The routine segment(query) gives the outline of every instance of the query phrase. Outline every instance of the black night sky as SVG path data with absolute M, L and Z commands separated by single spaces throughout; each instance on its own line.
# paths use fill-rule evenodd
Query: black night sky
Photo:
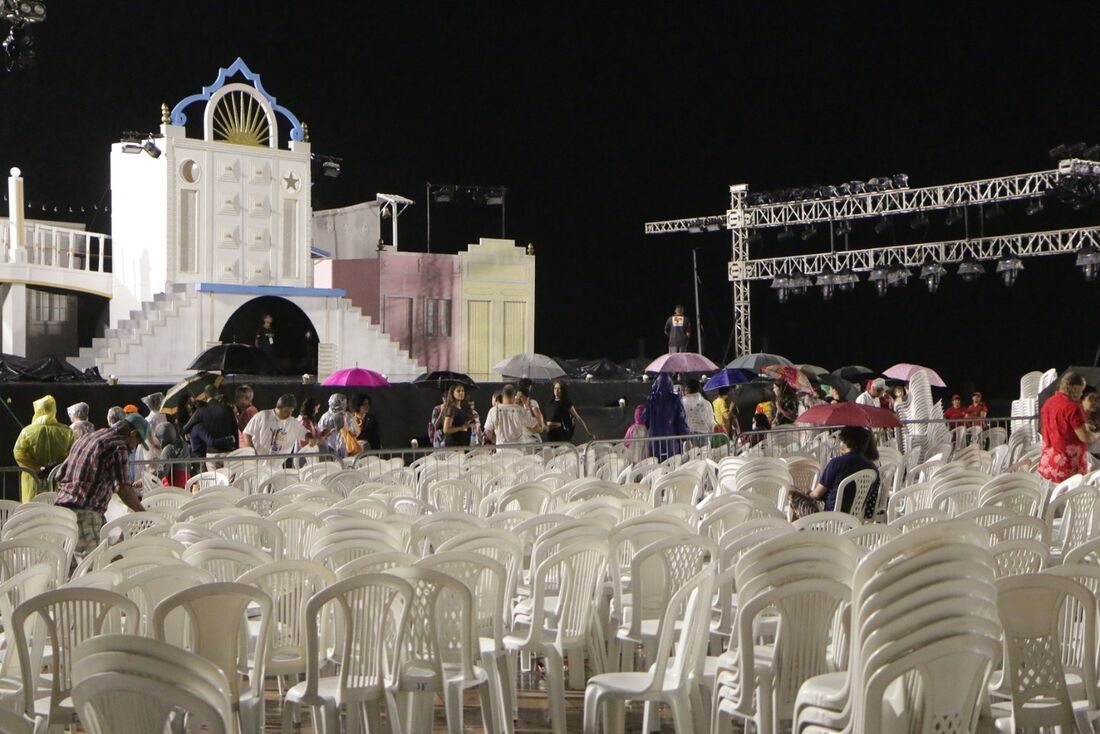
M 424 182 L 508 186 L 507 235 L 538 250 L 536 350 L 558 356 L 636 357 L 641 338 L 650 357 L 665 351 L 660 328 L 675 302 L 691 303 L 691 249 L 699 247 L 706 352 L 715 360 L 729 359 L 728 235 L 644 236 L 644 221 L 725 212 L 729 184 L 745 182 L 756 192 L 907 172 L 914 187 L 1050 168 L 1047 150 L 1060 143 L 1100 143 L 1099 4 L 1090 2 L 1006 3 L 725 3 L 692 4 L 227 2 L 50 2 L 48 21 L 35 31 L 36 67 L 0 76 L 0 167 L 21 166 L 29 199 L 106 232 L 110 221 L 90 205 L 109 202 L 108 147 L 124 129 L 156 129 L 160 110 L 212 82 L 218 69 L 241 55 L 283 105 L 309 123 L 314 151 L 343 157 L 343 176 L 316 182 L 314 209 L 357 203 L 380 191 L 403 194 L 419 202 L 402 217 L 401 249 L 424 249 Z M 826 304 L 816 292 L 780 305 L 766 283 L 754 286 L 754 347 L 829 367 L 860 362 L 880 369 L 900 360 L 935 366 L 954 389 L 984 388 L 987 398 L 1011 398 L 1023 371 L 1092 363 L 1100 338 L 1099 283 L 1086 283 L 1069 256 L 1027 260 L 1018 284 L 1009 291 L 992 272 L 969 286 L 950 276 L 933 296 L 917 281 L 880 299 L 867 284 Z M 432 250 L 454 252 L 479 236 L 499 235 L 499 210 L 432 206 Z M 1099 204 L 1075 214 L 1051 201 L 1040 216 L 1024 217 L 1022 203 L 986 226 L 986 234 L 1097 224 Z M 936 213 L 930 229 L 917 233 L 899 218 L 898 243 L 962 237 Z M 780 245 L 769 231 L 752 256 L 828 249 L 827 237 Z M 869 221 L 857 225 L 852 246 L 882 244 Z

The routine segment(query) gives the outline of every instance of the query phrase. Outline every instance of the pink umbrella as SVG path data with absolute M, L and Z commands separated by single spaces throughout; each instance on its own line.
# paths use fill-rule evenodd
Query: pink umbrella
M 662 355 L 652 362 L 645 368 L 646 372 L 674 373 L 678 372 L 687 373 L 699 372 L 699 373 L 719 370 L 717 365 L 701 354 L 688 352 L 679 352 Z
M 372 387 L 389 386 L 390 384 L 386 377 L 376 372 L 356 367 L 343 369 L 333 373 L 326 378 L 322 384 L 326 386 L 339 386 Z
M 933 370 L 927 367 L 908 363 L 900 363 L 894 365 L 883 372 L 883 376 L 907 382 L 911 380 L 913 374 L 919 370 L 923 370 L 927 374 L 929 385 L 937 387 L 946 387 L 946 385 L 940 376 Z

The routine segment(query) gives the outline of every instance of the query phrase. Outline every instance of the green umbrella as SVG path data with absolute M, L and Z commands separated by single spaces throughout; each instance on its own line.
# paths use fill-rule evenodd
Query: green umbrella
M 198 397 L 209 386 L 218 387 L 224 379 L 223 375 L 206 372 L 200 372 L 179 382 L 166 392 L 161 407 L 160 412 L 168 414 L 175 414 L 182 403 L 189 397 Z

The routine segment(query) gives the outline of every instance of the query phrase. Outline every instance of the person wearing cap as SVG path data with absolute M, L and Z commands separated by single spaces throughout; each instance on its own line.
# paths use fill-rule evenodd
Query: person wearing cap
M 986 418 L 988 414 L 988 407 L 983 401 L 982 393 L 978 391 L 974 391 L 971 397 L 972 403 L 965 408 L 965 414 L 967 418 L 976 419 Z M 985 427 L 985 422 L 981 420 L 973 420 L 967 425 Z
M 137 414 L 140 412 L 138 406 L 134 404 L 128 404 L 123 407 L 123 411 L 124 415 Z
M 129 481 L 129 454 L 139 446 L 148 447 L 147 440 L 149 433 L 148 422 L 137 413 L 125 415 L 123 420 L 107 428 L 101 429 L 76 441 L 58 476 L 58 495 L 54 504 L 72 510 L 77 516 L 78 534 L 75 554 L 79 557 L 94 549 L 100 542 L 99 533 L 105 521 L 104 515 L 112 495 L 117 493 L 121 501 L 135 512 L 145 511 L 137 493 Z
M 45 487 L 41 480 L 52 466 L 62 462 L 68 454 L 74 440 L 71 429 L 56 420 L 56 403 L 52 396 L 46 395 L 33 402 L 34 415 L 30 424 L 21 430 L 14 445 L 13 454 L 18 466 L 28 471 L 21 472 L 21 501 L 25 503 L 30 502 L 39 491 L 44 491 Z
M 210 452 L 217 453 L 226 452 L 236 449 L 238 445 L 238 427 L 236 415 L 231 407 L 225 403 L 219 391 L 212 386 L 208 386 L 200 398 L 206 402 L 193 413 L 191 417 L 179 433 L 188 437 L 193 456 L 206 457 Z
M 857 404 L 873 407 L 883 407 L 881 403 L 881 398 L 885 395 L 886 387 L 885 379 L 878 378 L 869 382 L 867 389 L 858 395 L 856 399 Z
M 89 420 L 90 408 L 86 402 L 81 402 L 72 405 L 67 408 L 67 413 L 70 420 L 70 428 L 72 432 L 74 440 L 78 439 L 95 431 L 95 425 Z
M 967 409 L 962 406 L 961 397 L 958 393 L 951 396 L 951 406 L 944 411 L 944 418 L 950 420 L 957 420 L 967 418 Z

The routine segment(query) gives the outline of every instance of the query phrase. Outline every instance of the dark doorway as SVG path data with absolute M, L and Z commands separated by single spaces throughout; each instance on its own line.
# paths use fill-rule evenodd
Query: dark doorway
M 240 307 L 228 320 L 220 335 L 220 340 L 224 343 L 232 342 L 255 345 L 257 332 L 261 326 L 265 314 L 271 314 L 273 318 L 272 328 L 275 334 L 274 346 L 277 363 L 277 374 L 286 375 L 317 374 L 317 351 L 318 339 L 315 328 L 308 316 L 295 304 L 287 299 L 275 296 L 264 296 L 252 300 Z

